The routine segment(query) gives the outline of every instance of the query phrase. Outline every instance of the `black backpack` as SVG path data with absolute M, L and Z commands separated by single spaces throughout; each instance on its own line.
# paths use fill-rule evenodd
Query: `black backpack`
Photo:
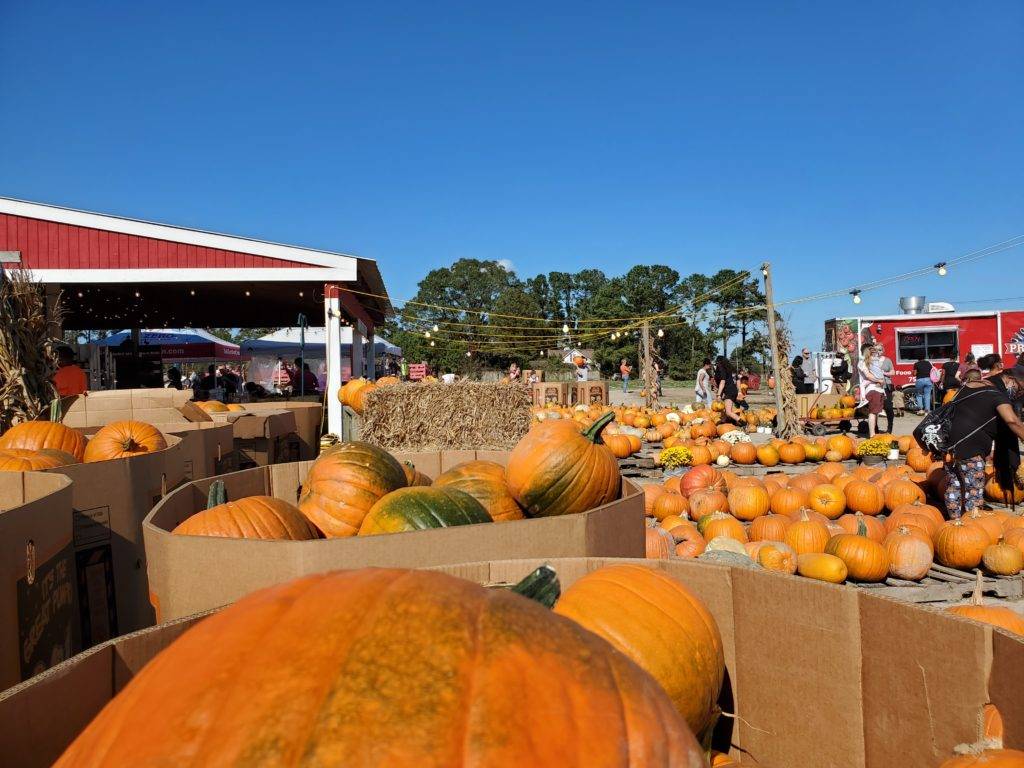
M 951 401 L 926 415 L 913 432 L 913 436 L 921 448 L 930 453 L 938 459 L 942 459 L 945 455 L 955 449 L 958 444 L 986 426 L 988 422 L 982 424 L 955 444 L 950 444 L 950 439 L 956 406 L 978 393 L 984 392 L 986 388 L 980 388 L 961 398 L 959 394 Z

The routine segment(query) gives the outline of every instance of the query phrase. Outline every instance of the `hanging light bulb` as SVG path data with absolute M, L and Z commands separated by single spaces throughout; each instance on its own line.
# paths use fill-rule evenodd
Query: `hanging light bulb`
M 664 336 L 664 330 L 659 328 L 657 332 L 658 339 L 659 338 L 663 338 Z
M 467 351 L 466 354 L 467 357 L 472 357 L 472 353 L 471 351 Z
M 251 292 L 248 290 L 247 290 L 244 292 L 246 297 L 247 297 L 251 296 Z
M 610 337 L 613 341 L 616 337 L 614 333 L 613 332 L 611 335 L 610 333 Z
M 426 331 L 428 332 L 425 332 L 425 338 L 429 338 L 428 339 L 432 336 L 431 335 L 430 331 Z
M 191 289 L 190 292 L 190 296 L 195 296 L 195 292 L 196 293 L 194 289 Z
M 937 264 L 936 263 L 935 267 L 939 276 L 945 276 L 947 273 L 947 266 L 946 262 L 941 262 Z
M 856 304 L 861 304 L 861 292 L 859 289 L 855 289 L 850 292 L 853 298 L 853 302 Z
M 430 342 L 430 346 L 433 347 L 435 346 L 435 343 L 432 339 Z
M 563 334 L 568 334 L 570 330 L 568 324 L 563 324 L 562 329 Z

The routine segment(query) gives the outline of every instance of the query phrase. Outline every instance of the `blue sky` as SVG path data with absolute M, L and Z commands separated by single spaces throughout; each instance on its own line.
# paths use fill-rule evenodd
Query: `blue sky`
M 323 3 L 291 8 L 281 3 L 1 3 L 0 15 L 0 194 L 353 253 L 378 259 L 393 297 L 408 298 L 427 269 L 464 257 L 510 260 L 520 274 L 594 267 L 620 274 L 636 263 L 667 263 L 683 273 L 774 264 L 779 299 L 847 287 L 949 258 L 1024 233 L 1024 100 L 1024 3 L 994 2 L 732 3 Z M 864 294 L 863 313 L 894 312 L 901 293 L 971 302 L 1024 296 L 1021 247 L 950 274 Z M 788 309 L 799 344 L 819 345 L 825 317 L 852 314 L 848 297 Z M 1002 304 L 1024 307 L 1024 297 Z

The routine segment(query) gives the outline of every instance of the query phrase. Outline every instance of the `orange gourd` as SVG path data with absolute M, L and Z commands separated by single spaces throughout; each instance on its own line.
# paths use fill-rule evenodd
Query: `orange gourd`
M 866 535 L 870 539 L 879 543 L 884 541 L 886 534 L 885 527 L 881 521 L 874 517 L 866 516 L 859 512 L 845 514 L 836 520 L 836 524 L 846 533 L 855 534 L 860 532 L 859 527 L 863 525 L 866 532 L 862 535 Z
M 885 507 L 891 511 L 894 511 L 904 504 L 922 503 L 926 501 L 925 494 L 917 484 L 908 480 L 893 480 L 886 485 L 884 493 L 885 501 Z
M 737 464 L 744 465 L 751 465 L 755 463 L 757 459 L 757 450 L 753 443 L 747 442 L 737 442 L 730 448 L 729 455 L 731 460 Z
M 722 512 L 730 512 L 728 497 L 720 490 L 703 489 L 694 493 L 689 499 L 691 515 L 694 519 L 699 519 L 704 516 L 717 511 Z
M 789 546 L 780 542 L 767 542 L 757 551 L 756 560 L 764 569 L 792 575 L 797 571 L 797 556 Z
M 721 490 L 725 487 L 725 479 L 719 471 L 709 466 L 695 466 L 688 470 L 682 477 L 680 481 L 680 492 L 685 496 L 690 496 L 697 491 L 706 489 Z
M 513 496 L 530 516 L 553 516 L 583 512 L 612 501 L 619 496 L 621 478 L 617 461 L 607 447 L 596 443 L 601 430 L 612 420 L 614 414 L 608 413 L 582 434 L 573 423 L 568 421 L 545 422 L 522 438 L 510 454 L 506 472 L 506 479 Z
M 16 424 L 0 436 L 0 449 L 21 449 L 35 451 L 46 449 L 53 449 L 71 454 L 80 463 L 83 459 L 87 440 L 83 434 L 58 422 L 40 421 L 30 421 Z
M 756 450 L 757 462 L 763 466 L 770 467 L 778 465 L 780 458 L 779 452 L 775 447 L 768 445 L 763 445 Z
M 654 679 L 612 646 L 563 616 L 509 590 L 490 589 L 437 572 L 371 568 L 315 575 L 260 591 L 197 623 L 143 668 L 80 734 L 57 763 L 62 768 L 90 765 L 375 765 L 600 765 L 614 755 L 616 765 L 701 765 L 705 757 L 673 703 Z M 680 645 L 708 661 L 709 699 L 715 701 L 714 670 L 720 655 Z M 544 702 L 544 716 L 538 720 L 537 711 L 511 702 Z M 388 648 L 401 655 L 401 664 L 380 663 Z
M 859 521 L 857 534 L 844 533 L 834 536 L 830 539 L 825 548 L 825 553 L 839 557 L 847 566 L 848 578 L 857 581 L 870 583 L 884 581 L 889 572 L 889 562 L 886 550 L 880 543 L 868 538 L 864 521 Z
M 800 489 L 786 487 L 780 489 L 771 495 L 770 506 L 771 512 L 778 515 L 792 516 L 808 505 L 809 501 L 808 494 Z
M 751 541 L 773 541 L 782 542 L 785 538 L 785 533 L 792 521 L 789 517 L 779 514 L 769 514 L 758 517 L 751 522 L 748 534 Z
M 689 513 L 689 504 L 686 498 L 679 494 L 670 492 L 665 492 L 658 497 L 655 502 L 653 508 L 654 517 L 659 520 L 663 520 L 668 517 L 673 516 L 677 516 L 684 519 Z
M 709 542 L 721 535 L 743 543 L 748 541 L 747 533 L 743 526 L 736 518 L 729 514 L 720 512 L 716 512 L 700 518 L 697 523 L 698 529 L 702 536 Z
M 555 612 L 571 619 L 603 638 L 653 676 L 665 690 L 695 734 L 701 737 L 713 724 L 717 700 L 724 676 L 724 656 L 722 640 L 716 622 L 700 598 L 681 583 L 659 572 L 633 565 L 615 565 L 593 571 L 572 584 L 556 603 Z
M 833 555 L 815 552 L 811 553 L 799 554 L 797 558 L 797 570 L 798 574 L 805 577 L 830 583 L 839 584 L 845 581 L 848 575 L 846 565 L 842 559 Z
M 674 539 L 670 533 L 660 528 L 651 528 L 649 527 L 645 529 L 645 556 L 649 559 L 668 559 L 673 552 L 675 547 Z
M 167 448 L 167 443 L 162 433 L 152 425 L 136 421 L 127 420 L 112 422 L 100 428 L 89 440 L 84 452 L 83 460 L 87 463 L 138 456 Z

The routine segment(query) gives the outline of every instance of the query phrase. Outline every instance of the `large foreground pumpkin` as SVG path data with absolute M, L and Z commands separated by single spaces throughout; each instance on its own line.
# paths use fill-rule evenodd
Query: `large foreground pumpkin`
M 660 573 L 640 566 L 617 565 L 599 569 L 583 577 L 566 590 L 555 606 L 555 611 L 574 620 L 607 640 L 649 672 L 659 681 L 695 733 L 700 737 L 714 722 L 718 697 L 724 676 L 724 660 L 721 636 L 715 621 L 701 600 L 682 584 Z
M 196 625 L 155 658 L 101 712 L 60 758 L 58 766 L 140 765 L 195 766 L 415 766 L 419 768 L 458 766 L 699 767 L 707 764 L 692 734 L 656 681 L 602 639 L 532 601 L 504 589 L 489 589 L 437 572 L 369 569 L 316 575 L 256 593 Z
M 506 471 L 506 478 L 512 494 L 530 516 L 552 516 L 583 512 L 614 500 L 619 494 L 621 478 L 616 459 L 608 448 L 595 442 L 600 432 L 614 417 L 614 413 L 608 413 L 582 434 L 574 422 L 566 420 L 546 421 L 531 430 L 516 446 L 510 455 Z
M 56 422 L 41 421 L 19 423 L 0 435 L 0 449 L 21 449 L 37 451 L 44 449 L 54 449 L 71 454 L 79 461 L 83 460 L 86 443 L 86 438 L 82 433 Z
M 189 517 L 173 530 L 173 534 L 237 538 L 303 540 L 319 538 L 319 532 L 299 510 L 285 501 L 270 496 L 251 496 L 217 505 Z
M 84 452 L 83 460 L 87 463 L 138 456 L 167 448 L 167 443 L 162 433 L 156 427 L 143 422 L 127 420 L 112 422 L 100 428 L 89 440 Z
M 299 509 L 328 537 L 344 537 L 356 535 L 366 514 L 375 503 L 390 492 L 406 486 L 407 480 L 405 471 L 396 459 L 382 449 L 360 442 L 342 443 L 322 454 L 309 470 L 298 504 Z
M 495 462 L 483 460 L 475 460 L 458 465 L 438 476 L 433 483 L 434 487 L 449 487 L 465 492 L 477 500 L 488 512 L 495 522 L 522 519 L 524 516 L 521 508 L 509 489 L 505 476 L 505 469 Z
M 385 496 L 372 507 L 365 517 L 359 530 L 360 536 L 402 532 L 492 522 L 492 518 L 480 503 L 470 495 L 454 488 L 422 487 L 418 486 L 399 489 Z

